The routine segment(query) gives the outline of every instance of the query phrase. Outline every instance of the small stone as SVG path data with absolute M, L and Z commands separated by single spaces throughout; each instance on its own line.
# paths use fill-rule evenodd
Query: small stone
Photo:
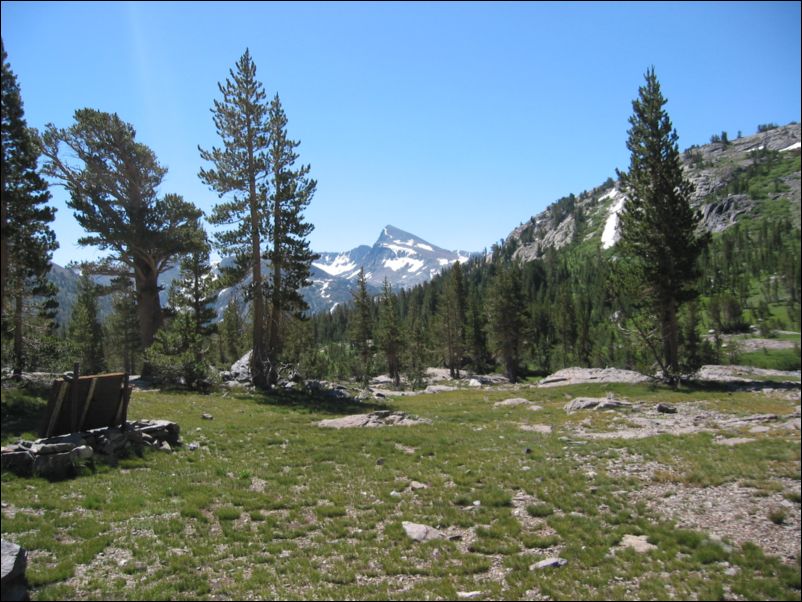
M 530 454 L 532 453 L 532 449 L 528 447 L 524 450 L 525 455 L 526 454 Z
M 385 462 L 384 458 L 378 458 L 376 462 L 376 465 L 379 466 L 384 465 Z
M 213 416 L 212 415 L 207 413 L 203 413 L 201 417 L 205 420 L 213 420 Z
M 393 497 L 401 497 L 401 493 L 395 490 L 394 490 L 390 492 L 390 496 Z
M 534 564 L 530 566 L 530 570 L 537 570 L 547 568 L 558 568 L 563 566 L 567 564 L 567 560 L 557 557 L 550 557 Z
M 403 521 L 402 526 L 408 537 L 418 542 L 429 541 L 443 538 L 443 534 L 438 530 L 426 525 Z
M 427 489 L 428 487 L 429 486 L 425 484 L 414 480 L 410 483 L 409 487 L 412 491 L 423 489 Z
M 665 403 L 658 403 L 656 408 L 659 413 L 672 414 L 677 413 L 677 409 L 675 406 Z
M 481 596 L 483 592 L 476 590 L 478 591 L 461 592 L 457 592 L 458 599 L 470 600 L 475 599 Z
M 657 547 L 647 541 L 647 535 L 638 536 L 627 534 L 622 539 L 619 545 L 622 548 L 629 548 L 638 553 L 647 553 L 652 550 L 657 549 Z
M 191 451 L 195 451 L 196 450 L 200 447 L 198 443 L 193 442 L 188 445 L 188 449 Z

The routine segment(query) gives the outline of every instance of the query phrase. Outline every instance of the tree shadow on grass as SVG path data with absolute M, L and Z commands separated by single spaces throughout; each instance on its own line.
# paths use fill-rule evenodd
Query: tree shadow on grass
M 370 401 L 361 401 L 351 398 L 339 398 L 332 396 L 330 392 L 320 392 L 289 390 L 276 390 L 268 392 L 257 392 L 253 394 L 254 399 L 261 404 L 287 407 L 300 410 L 304 410 L 310 413 L 324 413 L 342 415 L 360 414 L 383 410 L 392 409 L 392 406 L 386 403 Z
M 26 433 L 36 433 L 41 425 L 47 406 L 47 399 L 27 390 L 19 388 L 4 388 L 2 392 L 2 401 L 0 401 L 0 438 L 4 441 L 20 436 Z

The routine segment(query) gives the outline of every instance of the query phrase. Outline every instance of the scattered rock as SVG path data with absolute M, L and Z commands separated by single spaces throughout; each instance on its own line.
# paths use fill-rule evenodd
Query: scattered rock
M 388 410 L 384 410 L 366 414 L 358 414 L 335 419 L 329 419 L 323 420 L 317 423 L 318 426 L 328 428 L 370 428 L 388 426 L 409 426 L 421 424 L 431 424 L 431 420 L 416 417 L 402 412 L 392 412 Z
M 619 544 L 618 549 L 627 548 L 631 549 L 638 553 L 645 554 L 652 550 L 657 549 L 656 545 L 649 543 L 646 535 L 637 536 L 629 534 L 624 535 L 624 536 Z
M 530 566 L 530 570 L 538 570 L 546 568 L 558 568 L 563 566 L 567 564 L 567 561 L 565 559 L 558 557 L 550 557 L 536 563 Z
M 2 601 L 17 601 L 28 600 L 27 581 L 25 576 L 25 572 L 27 563 L 27 555 L 25 550 L 18 545 L 2 539 L 1 545 L 2 565 L 2 569 L 0 577 L 0 584 L 2 587 Z
M 659 413 L 668 414 L 674 414 L 677 412 L 677 408 L 673 405 L 661 402 L 657 406 L 656 408 Z
M 211 414 L 207 413 L 203 413 L 201 417 L 204 420 L 213 420 L 213 416 Z
M 753 438 L 742 437 L 734 438 L 723 438 L 717 437 L 713 442 L 719 445 L 730 446 L 734 446 L 752 442 L 756 440 Z
M 438 530 L 432 527 L 426 525 L 403 521 L 402 526 L 408 537 L 418 542 L 429 541 L 443 538 L 443 534 Z
M 458 390 L 457 387 L 450 386 L 444 385 L 428 385 L 423 392 L 427 394 L 435 393 L 448 392 Z
M 483 592 L 478 590 L 476 591 L 462 592 L 464 591 L 457 592 L 458 599 L 465 600 L 472 600 L 477 598 L 481 596 Z
M 533 425 L 525 424 L 520 425 L 520 429 L 525 431 L 541 433 L 542 434 L 548 434 L 552 433 L 552 428 L 550 425 L 536 424 Z
M 508 399 L 494 403 L 494 407 L 511 407 L 521 405 L 527 405 L 531 403 L 529 400 L 521 398 L 512 398 Z
M 20 476 L 39 476 L 50 479 L 63 479 L 74 475 L 76 466 L 82 462 L 98 456 L 113 463 L 114 459 L 124 454 L 132 446 L 148 446 L 161 448 L 165 442 L 171 447 L 179 444 L 179 426 L 175 423 L 161 420 L 157 421 L 142 420 L 127 423 L 122 427 L 104 427 L 81 432 L 30 441 L 21 441 L 17 444 L 2 448 L 2 468 Z
M 425 484 L 414 480 L 409 484 L 409 488 L 414 491 L 422 489 L 427 489 L 428 487 L 429 486 Z
M 538 387 L 548 387 L 587 383 L 639 383 L 648 382 L 653 379 L 637 372 L 613 368 L 598 369 L 594 368 L 580 368 L 574 367 L 561 370 L 545 378 L 539 383 Z
M 483 385 L 482 384 L 479 380 L 475 378 L 471 378 L 467 383 L 467 386 L 472 387 L 480 387 Z
M 565 411 L 569 413 L 576 411 L 588 409 L 594 409 L 601 410 L 632 407 L 631 403 L 608 398 L 575 398 L 564 406 Z

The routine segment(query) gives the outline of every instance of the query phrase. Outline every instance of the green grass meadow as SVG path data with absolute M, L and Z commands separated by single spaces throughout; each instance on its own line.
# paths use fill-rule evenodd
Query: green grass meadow
M 653 405 L 664 400 L 679 406 L 702 399 L 732 415 L 792 412 L 796 402 L 766 394 L 617 385 L 589 385 L 551 389 L 465 390 L 365 404 L 324 401 L 293 392 L 280 397 L 241 393 L 200 395 L 178 392 L 134 392 L 128 418 L 172 419 L 181 425 L 183 446 L 171 453 L 149 450 L 111 465 L 84 469 L 77 478 L 56 482 L 2 475 L 2 534 L 29 550 L 28 575 L 33 600 L 76 599 L 233 599 L 457 599 L 459 592 L 477 592 L 476 599 L 755 599 L 800 600 L 800 563 L 767 556 L 755 545 L 715 541 L 704 532 L 680 528 L 629 497 L 643 482 L 607 472 L 611 458 L 635 454 L 666 467 L 656 478 L 673 480 L 679 487 L 706 487 L 735 481 L 771 491 L 775 479 L 800 480 L 800 432 L 760 434 L 753 443 L 736 447 L 716 446 L 711 432 L 630 440 L 579 440 L 571 430 L 582 421 L 589 428 L 604 428 L 611 419 L 610 413 L 566 413 L 562 408 L 570 397 L 615 395 Z M 335 430 L 316 427 L 317 420 L 384 408 L 405 411 L 433 421 L 417 426 Z M 3 393 L 3 441 L 15 441 L 32 426 L 38 409 L 34 398 Z M 417 544 L 404 534 L 402 521 L 427 524 L 445 533 L 444 539 Z M 616 548 L 626 534 L 645 536 L 656 548 L 643 554 Z M 523 396 L 544 407 L 536 412 L 522 406 L 493 408 L 494 401 Z M 565 567 L 534 570 L 529 567 L 550 555 L 566 559 Z M 521 430 L 527 424 L 551 425 L 551 435 Z M 765 516 L 781 530 L 785 516 Z

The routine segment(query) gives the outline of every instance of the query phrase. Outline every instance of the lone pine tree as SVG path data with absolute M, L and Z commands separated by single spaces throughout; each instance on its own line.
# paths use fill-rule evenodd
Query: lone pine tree
M 631 296 L 640 297 L 638 305 L 650 312 L 658 322 L 657 343 L 651 345 L 651 349 L 667 380 L 676 382 L 680 372 L 678 310 L 682 304 L 697 297 L 696 283 L 698 278 L 697 259 L 709 238 L 696 234 L 700 216 L 689 206 L 693 186 L 683 175 L 677 143 L 678 136 L 664 108 L 666 103 L 653 68 L 645 74 L 646 84 L 639 89 L 639 98 L 633 101 L 633 114 L 630 118 L 627 146 L 631 153 L 629 171 L 618 174 L 627 199 L 620 215 L 620 240 L 618 244 L 619 274 Z

